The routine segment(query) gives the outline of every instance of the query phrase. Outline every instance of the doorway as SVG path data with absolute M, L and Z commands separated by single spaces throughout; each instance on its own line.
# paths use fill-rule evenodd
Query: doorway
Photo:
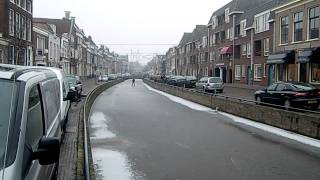
M 299 77 L 300 77 L 299 80 L 301 82 L 305 82 L 306 84 L 307 80 L 307 63 L 302 63 L 300 64 Z

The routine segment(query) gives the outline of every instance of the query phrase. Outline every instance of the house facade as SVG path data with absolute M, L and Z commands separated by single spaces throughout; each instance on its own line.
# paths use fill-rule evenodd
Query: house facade
M 272 11 L 274 14 L 274 54 L 272 54 L 268 60 L 268 64 L 270 64 L 271 70 L 270 76 L 276 81 L 296 81 L 309 83 L 317 85 L 320 85 L 320 36 L 319 32 L 320 24 L 320 0 L 295 0 L 281 6 L 275 7 Z
M 32 49 L 32 25 L 33 11 L 32 13 L 33 1 L 31 0 L 3 0 L 0 4 L 0 58 L 0 62 L 9 64 L 26 65 L 32 65 L 33 50 Z

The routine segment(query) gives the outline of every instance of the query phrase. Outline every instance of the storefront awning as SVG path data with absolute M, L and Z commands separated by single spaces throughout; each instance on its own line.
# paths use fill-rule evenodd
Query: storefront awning
M 280 64 L 285 63 L 285 58 L 287 55 L 287 53 L 283 53 L 279 54 L 273 54 L 269 56 L 267 60 L 267 64 Z
M 232 47 L 226 46 L 227 47 L 223 47 L 220 51 L 220 55 L 228 54 L 232 54 Z
M 300 63 L 306 63 L 310 61 L 311 56 L 313 53 L 312 49 L 306 49 L 308 50 L 300 51 L 298 53 L 298 57 L 297 62 Z
M 267 64 L 281 64 L 286 63 L 291 60 L 295 61 L 294 60 L 294 51 L 290 51 L 292 52 L 287 52 L 272 54 L 268 57 L 267 62 Z

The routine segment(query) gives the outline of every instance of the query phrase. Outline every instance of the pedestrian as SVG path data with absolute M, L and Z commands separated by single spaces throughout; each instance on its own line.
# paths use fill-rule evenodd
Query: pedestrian
M 132 81 L 132 87 L 135 87 L 135 78 L 133 76 Z

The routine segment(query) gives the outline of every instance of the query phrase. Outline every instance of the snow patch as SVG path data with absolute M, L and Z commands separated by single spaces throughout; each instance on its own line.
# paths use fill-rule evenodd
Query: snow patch
M 106 117 L 102 112 L 93 112 L 90 118 L 90 126 L 92 130 L 91 131 L 91 139 L 100 139 L 111 138 L 115 138 L 116 136 L 115 134 L 111 132 L 108 128 L 108 122 L 109 122 Z
M 129 165 L 128 164 L 127 156 L 125 154 L 115 151 L 97 148 L 93 148 L 92 150 L 93 156 L 93 160 L 96 167 L 97 177 L 97 179 L 103 179 L 124 180 L 131 180 L 132 178 L 132 171 Z
M 320 148 L 320 140 L 315 139 L 311 138 L 298 134 L 282 129 L 267 125 L 262 123 L 256 122 L 243 118 L 232 115 L 227 113 L 221 112 L 218 113 L 220 114 L 227 117 L 231 119 L 235 122 L 243 124 L 262 130 L 276 135 L 282 137 L 290 139 L 298 142 L 304 144 L 318 148 Z M 144 83 L 145 86 L 150 90 L 158 93 L 168 98 L 173 101 L 186 106 L 190 108 L 198 111 L 202 111 L 210 113 L 215 112 L 215 110 L 187 100 L 169 94 L 155 89 L 151 87 Z

